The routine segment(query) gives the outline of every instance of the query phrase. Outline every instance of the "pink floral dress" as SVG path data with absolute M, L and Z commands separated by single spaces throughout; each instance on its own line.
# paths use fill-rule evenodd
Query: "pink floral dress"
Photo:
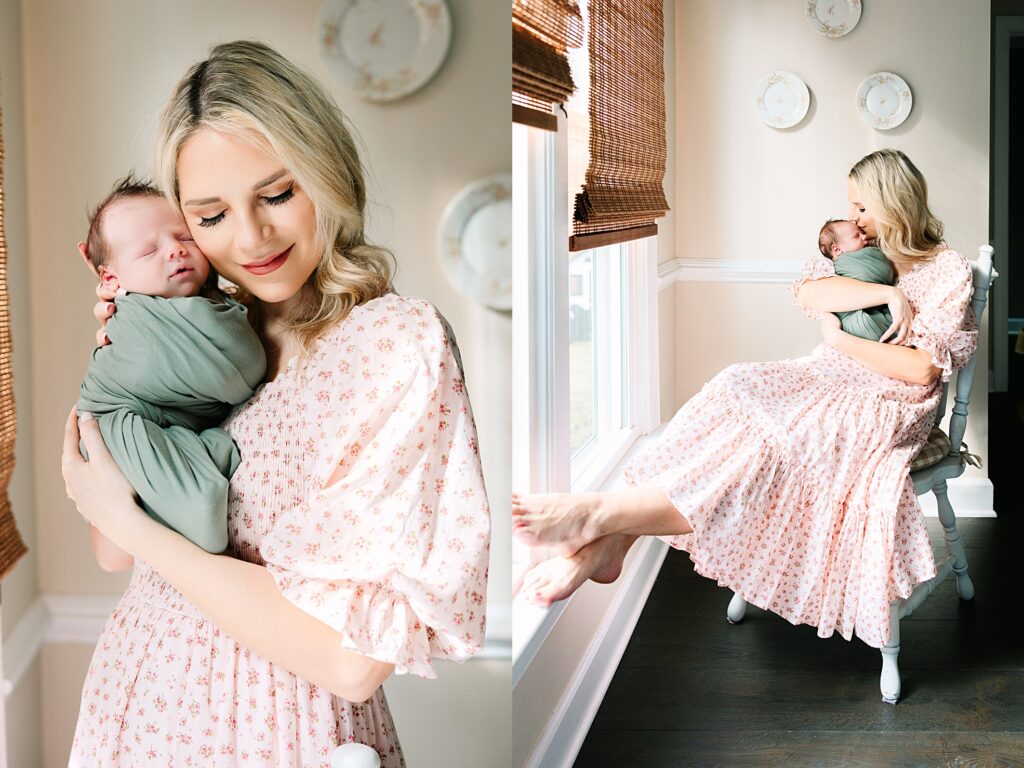
M 822 342 L 808 356 L 775 362 L 734 364 L 720 372 L 677 412 L 658 442 L 626 466 L 625 475 L 631 484 L 652 483 L 660 487 L 691 524 L 692 533 L 664 538 L 672 547 L 688 551 L 696 571 L 737 592 L 745 600 L 791 621 L 816 626 L 822 638 L 838 632 L 848 641 L 854 633 L 870 646 L 881 647 L 889 640 L 888 602 L 910 595 L 913 585 L 935 575 L 935 565 L 926 525 L 909 477 L 909 463 L 927 438 L 941 397 L 941 383 L 970 358 L 977 343 L 977 328 L 970 306 L 972 271 L 964 256 L 945 249 L 934 260 L 917 264 L 897 281 L 915 313 L 909 345 L 932 352 L 934 365 L 942 369 L 941 380 L 925 387 L 883 376 Z M 794 298 L 803 282 L 835 275 L 832 261 L 816 255 L 791 288 Z M 821 313 L 805 308 L 807 316 L 820 320 Z
M 390 294 L 354 308 L 346 319 L 319 339 L 304 365 L 292 360 L 285 371 L 232 411 L 224 426 L 238 444 L 243 459 L 230 483 L 228 555 L 268 567 L 284 597 L 339 632 L 343 647 L 395 665 L 395 672 L 435 677 L 431 657 L 463 660 L 483 646 L 489 514 L 482 478 L 476 434 L 457 349 L 447 323 L 428 302 Z M 328 768 L 334 746 L 351 740 L 377 749 L 386 768 L 405 766 L 382 689 L 361 705 L 345 701 L 244 648 L 202 616 L 185 597 L 142 561 L 137 563 L 129 586 L 104 628 L 87 673 L 70 764 L 91 768 L 111 766 Z

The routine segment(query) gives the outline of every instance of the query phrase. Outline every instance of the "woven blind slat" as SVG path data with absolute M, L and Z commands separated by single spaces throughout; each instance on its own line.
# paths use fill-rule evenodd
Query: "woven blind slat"
M 512 79 L 513 103 L 517 106 L 551 117 L 552 105 L 566 101 L 575 88 L 566 55 L 567 48 L 582 46 L 582 19 L 577 4 L 572 0 L 513 0 L 513 70 Z
M 576 236 L 629 229 L 641 232 L 668 211 L 663 185 L 667 157 L 664 86 L 664 26 L 662 0 L 590 0 L 588 46 L 590 62 L 590 90 L 588 106 L 590 121 L 589 149 L 590 160 L 582 190 L 575 199 L 573 231 Z
M 3 218 L 3 162 L 4 158 L 2 120 L 0 118 L 0 580 L 4 577 L 27 551 L 17 529 L 8 495 L 8 489 L 14 466 L 14 444 L 16 432 L 15 407 L 13 393 L 12 352 L 8 293 L 7 286 L 7 254 Z

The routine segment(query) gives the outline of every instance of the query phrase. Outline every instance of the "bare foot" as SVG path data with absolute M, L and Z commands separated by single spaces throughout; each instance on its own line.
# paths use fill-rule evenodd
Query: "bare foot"
M 589 579 L 602 583 L 611 583 L 620 576 L 625 555 L 635 538 L 619 535 L 609 535 L 591 542 L 570 557 L 556 557 L 545 560 L 532 567 L 524 576 L 522 586 L 523 594 L 533 603 L 542 607 L 548 607 L 553 603 L 567 598 Z
M 530 547 L 549 546 L 564 557 L 571 556 L 586 545 L 602 536 L 597 514 L 600 506 L 601 493 L 555 494 L 531 494 L 521 495 L 512 493 L 513 534 Z

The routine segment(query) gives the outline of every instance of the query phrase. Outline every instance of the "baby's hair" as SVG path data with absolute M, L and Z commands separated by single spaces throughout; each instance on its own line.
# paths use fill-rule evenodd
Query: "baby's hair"
M 829 219 L 822 227 L 819 234 L 819 250 L 825 257 L 831 259 L 831 248 L 838 240 L 837 224 L 846 222 L 849 220 L 839 219 Z
M 103 215 L 110 206 L 119 201 L 127 199 L 152 197 L 162 198 L 163 194 L 154 184 L 147 179 L 136 177 L 133 172 L 115 182 L 111 191 L 95 208 L 89 215 L 89 228 L 86 242 L 88 259 L 95 269 L 107 263 L 109 256 L 108 248 L 102 233 L 102 223 Z

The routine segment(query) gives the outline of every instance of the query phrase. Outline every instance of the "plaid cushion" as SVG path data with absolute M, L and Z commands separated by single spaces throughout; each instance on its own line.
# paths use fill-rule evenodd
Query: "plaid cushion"
M 936 464 L 949 454 L 951 445 L 949 438 L 938 426 L 933 426 L 928 439 L 911 463 L 911 471 L 922 469 Z

